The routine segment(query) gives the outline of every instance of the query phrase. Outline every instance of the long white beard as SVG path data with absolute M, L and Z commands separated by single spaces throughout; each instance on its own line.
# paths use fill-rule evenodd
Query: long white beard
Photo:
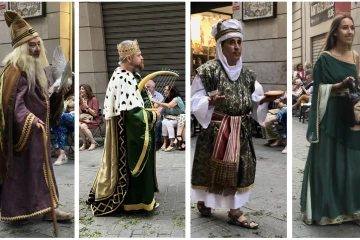
M 42 62 L 39 58 L 35 58 L 29 55 L 25 56 L 25 61 L 19 61 L 18 64 L 21 70 L 25 72 L 26 73 L 30 91 L 34 91 L 36 83 L 37 78 L 38 82 L 42 88 L 46 91 L 47 91 L 47 84 L 48 86 L 47 80 Z

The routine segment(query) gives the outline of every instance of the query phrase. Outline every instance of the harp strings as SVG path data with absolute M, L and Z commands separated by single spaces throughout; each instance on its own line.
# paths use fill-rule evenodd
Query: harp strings
M 169 88 L 172 88 L 176 79 L 176 76 L 170 75 L 161 75 L 157 77 L 158 78 L 154 81 L 155 83 L 155 90 L 160 93 L 164 96 L 164 90 L 165 86 L 169 86 Z

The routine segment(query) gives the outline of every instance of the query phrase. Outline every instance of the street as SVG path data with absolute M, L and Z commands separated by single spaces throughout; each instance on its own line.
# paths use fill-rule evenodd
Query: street
M 306 139 L 307 121 L 305 121 L 305 124 L 299 122 L 297 117 L 293 117 L 292 122 L 293 120 L 293 155 L 292 159 L 293 165 L 293 213 L 293 237 L 306 238 L 352 238 L 359 237 L 360 227 L 352 223 L 343 223 L 339 225 L 317 226 L 319 225 L 307 225 L 302 221 L 300 209 L 300 199 L 301 189 L 303 178 L 303 173 L 310 143 L 308 143 Z
M 283 146 L 271 148 L 263 146 L 266 141 L 265 139 L 253 138 L 257 159 L 257 167 L 256 172 L 255 185 L 251 192 L 249 201 L 245 206 L 241 208 L 245 215 L 252 220 L 259 224 L 259 228 L 255 230 L 247 229 L 227 224 L 227 213 L 230 209 L 212 209 L 212 217 L 202 217 L 196 207 L 196 203 L 192 203 L 191 212 L 191 238 L 221 238 L 225 237 L 240 238 L 286 238 L 287 232 L 287 216 L 286 173 L 287 167 L 286 158 L 286 154 L 281 154 Z M 191 156 L 193 157 L 195 148 L 196 138 L 191 138 L 192 148 Z
M 155 194 L 155 200 L 161 205 L 151 214 L 129 214 L 120 212 L 116 212 L 105 216 L 94 217 L 90 209 L 86 204 L 87 197 L 94 180 L 102 157 L 103 147 L 99 147 L 93 151 L 83 151 L 79 153 L 79 173 L 80 188 L 79 197 L 79 224 L 80 238 L 94 237 L 109 238 L 141 238 L 145 237 L 154 238 L 185 238 L 185 151 L 175 151 L 169 152 L 157 151 L 156 163 L 157 171 L 157 176 L 160 192 Z
M 46 238 L 53 237 L 53 222 L 46 222 L 41 220 L 42 214 L 38 215 L 38 216 L 31 218 L 29 223 L 24 225 L 17 225 L 13 223 L 0 222 L 0 238 Z M 66 164 L 59 166 L 54 166 L 55 176 L 59 192 L 59 209 L 63 211 L 70 212 L 74 217 L 74 160 L 69 159 L 69 160 Z M 59 236 L 61 238 L 74 238 L 74 220 L 69 221 L 71 222 L 65 223 L 58 222 Z M 56 157 L 52 157 L 53 164 L 56 160 Z

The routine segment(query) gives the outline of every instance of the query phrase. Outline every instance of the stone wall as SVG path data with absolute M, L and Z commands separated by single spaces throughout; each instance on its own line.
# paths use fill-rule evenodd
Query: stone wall
M 258 81 L 262 84 L 264 91 L 273 90 L 286 90 L 287 60 L 287 2 L 277 2 L 277 14 L 276 18 L 264 19 L 260 20 L 243 22 L 244 32 L 243 55 L 243 64 L 257 73 Z
M 72 3 L 68 2 L 46 2 L 46 17 L 43 17 L 25 20 L 38 32 L 40 37 L 43 39 L 45 47 L 47 51 L 47 58 L 51 64 L 52 55 L 55 48 L 60 44 L 65 54 L 65 58 L 73 63 L 73 51 L 72 46 L 73 30 L 72 23 L 73 25 L 72 14 Z M 3 68 L 2 61 L 6 55 L 12 51 L 11 40 L 9 32 L 3 14 L 0 17 L 0 27 L 1 31 L 0 38 L 0 72 Z
M 292 5 L 292 14 L 293 12 L 292 21 L 292 54 L 293 52 L 292 61 L 293 64 L 299 63 L 303 63 L 306 61 L 311 61 L 312 57 L 311 53 L 312 49 L 312 38 L 319 35 L 327 33 L 329 31 L 331 23 L 333 19 L 326 21 L 312 27 L 310 25 L 310 9 L 309 2 L 293 2 Z M 358 34 L 360 31 L 360 2 L 351 2 L 351 15 L 354 19 L 355 31 L 356 32 L 353 44 L 353 49 L 360 53 L 360 34 Z
M 103 108 L 106 87 L 108 83 L 107 65 L 105 47 L 103 24 L 101 5 L 101 3 L 79 3 L 80 7 L 79 12 L 80 17 L 79 22 L 79 84 L 89 84 L 98 100 L 101 108 Z

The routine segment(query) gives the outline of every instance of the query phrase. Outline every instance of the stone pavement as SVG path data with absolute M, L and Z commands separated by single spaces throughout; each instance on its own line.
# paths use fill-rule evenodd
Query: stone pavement
M 29 223 L 25 225 L 17 225 L 4 222 L 0 222 L 0 238 L 46 238 L 53 237 L 53 222 L 46 222 L 41 220 L 41 215 L 31 218 Z M 60 166 L 54 166 L 55 176 L 59 192 L 59 209 L 68 212 L 70 212 L 74 217 L 74 161 L 69 159 L 68 163 Z M 60 238 L 74 238 L 74 223 L 72 219 L 69 223 L 58 223 L 59 235 Z M 52 157 L 52 162 L 56 162 L 56 158 Z
M 293 142 L 293 155 L 292 159 L 293 167 L 293 198 L 292 196 L 293 202 L 292 210 L 293 220 L 293 237 L 306 238 L 351 238 L 360 237 L 360 227 L 354 224 L 350 223 L 344 223 L 340 225 L 319 226 L 315 225 L 307 225 L 302 222 L 300 208 L 300 199 L 301 189 L 303 178 L 303 173 L 310 143 L 307 142 L 306 137 L 307 123 L 305 120 L 305 124 L 299 122 L 297 118 L 293 117 L 293 130 L 292 134 Z
M 286 173 L 287 169 L 286 154 L 281 154 L 283 147 L 277 147 L 273 148 L 263 146 L 265 139 L 259 139 L 253 138 L 257 159 L 257 168 L 256 172 L 255 185 L 250 194 L 250 200 L 242 209 L 246 215 L 259 224 L 259 229 L 255 230 L 246 229 L 227 224 L 228 217 L 227 216 L 228 209 L 212 209 L 212 217 L 202 217 L 196 208 L 196 204 L 192 202 L 191 213 L 191 238 L 220 238 L 224 237 L 243 238 L 257 238 L 261 237 L 268 238 L 285 238 L 287 235 L 287 183 Z M 195 148 L 196 138 L 191 138 L 192 150 L 191 157 L 193 158 Z
M 165 238 L 185 238 L 185 151 L 177 151 L 169 152 L 157 151 L 157 157 L 156 161 L 157 171 L 157 176 L 160 192 L 155 194 L 156 201 L 160 203 L 159 208 L 152 214 L 130 214 L 118 212 L 108 215 L 98 217 L 94 217 L 90 209 L 85 203 L 87 197 L 96 175 L 103 151 L 103 147 L 99 147 L 93 151 L 84 151 L 79 153 L 79 173 L 79 190 L 79 202 L 79 227 L 79 237 L 124 238 L 141 238 L 145 237 L 154 238 L 160 237 Z

